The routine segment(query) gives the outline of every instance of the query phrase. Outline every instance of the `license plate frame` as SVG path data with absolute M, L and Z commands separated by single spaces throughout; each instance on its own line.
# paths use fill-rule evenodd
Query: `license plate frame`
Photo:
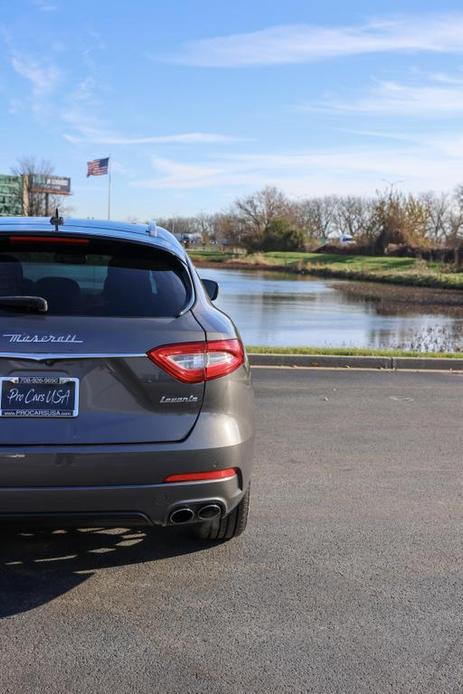
M 12 376 L 0 377 L 0 417 L 23 419 L 46 419 L 51 418 L 68 419 L 77 417 L 79 413 L 79 379 L 70 377 L 30 375 L 26 376 Z M 4 401 L 9 394 L 10 404 Z M 12 393 L 12 389 L 16 389 L 16 393 Z

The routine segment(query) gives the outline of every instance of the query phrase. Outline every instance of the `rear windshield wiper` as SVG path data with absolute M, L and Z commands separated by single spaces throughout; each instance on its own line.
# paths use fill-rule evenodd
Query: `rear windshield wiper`
M 24 296 L 0 296 L 0 310 L 7 310 L 29 312 L 44 313 L 48 312 L 48 302 L 43 297 L 35 296 Z

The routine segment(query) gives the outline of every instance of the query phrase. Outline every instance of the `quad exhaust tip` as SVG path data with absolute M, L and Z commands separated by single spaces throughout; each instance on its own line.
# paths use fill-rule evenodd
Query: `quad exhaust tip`
M 199 508 L 197 515 L 200 520 L 211 520 L 220 517 L 222 513 L 221 507 L 217 504 L 208 504 Z
M 196 512 L 191 508 L 186 506 L 184 507 L 180 507 L 171 512 L 169 518 L 169 522 L 174 525 L 180 525 L 193 522 L 195 519 L 203 521 L 209 521 L 218 518 L 222 515 L 222 508 L 219 504 L 209 503 L 198 508 Z
M 193 521 L 195 516 L 194 511 L 190 508 L 186 507 L 182 507 L 173 511 L 170 515 L 169 519 L 172 524 L 176 525 L 185 524 Z

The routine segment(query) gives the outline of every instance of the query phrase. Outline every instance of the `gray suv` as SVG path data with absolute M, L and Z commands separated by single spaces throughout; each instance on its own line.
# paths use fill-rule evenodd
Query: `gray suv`
M 71 219 L 64 221 L 57 217 L 51 221 L 41 218 L 0 218 L 0 522 L 82 526 L 187 525 L 202 539 L 227 540 L 242 533 L 247 521 L 253 440 L 253 396 L 246 353 L 233 322 L 210 302 L 217 296 L 217 283 L 200 279 L 184 249 L 171 233 L 153 224 L 139 225 Z

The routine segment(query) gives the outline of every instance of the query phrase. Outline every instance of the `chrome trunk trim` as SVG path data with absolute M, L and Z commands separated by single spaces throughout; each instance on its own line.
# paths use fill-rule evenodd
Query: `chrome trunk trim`
M 0 352 L 0 358 L 6 358 L 14 360 L 29 360 L 36 361 L 59 360 L 90 359 L 103 359 L 124 358 L 147 357 L 146 353 L 76 353 L 72 352 L 66 353 L 35 353 L 13 352 Z

